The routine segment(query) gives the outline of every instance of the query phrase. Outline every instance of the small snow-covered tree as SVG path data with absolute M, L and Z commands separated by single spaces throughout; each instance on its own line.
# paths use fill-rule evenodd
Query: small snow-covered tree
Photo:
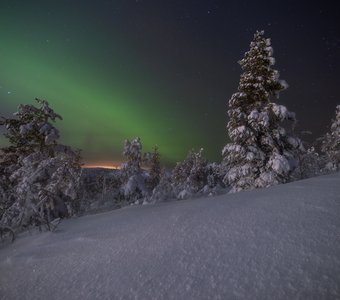
M 299 180 L 316 176 L 323 174 L 323 172 L 325 161 L 324 157 L 318 152 L 318 145 L 321 139 L 317 139 L 312 142 L 310 138 L 313 132 L 304 130 L 304 131 L 299 132 L 299 136 L 302 145 L 305 151 L 300 151 L 297 153 L 298 167 L 292 172 L 291 176 L 293 180 Z M 310 139 L 305 139 L 308 135 Z
M 155 146 L 152 153 L 150 153 L 148 161 L 148 163 L 150 166 L 148 182 L 148 184 L 151 190 L 152 190 L 159 184 L 161 176 L 161 172 L 160 155 L 159 151 L 157 146 Z
M 139 137 L 136 137 L 131 143 L 127 138 L 124 142 L 124 145 L 123 154 L 127 159 L 127 161 L 123 163 L 122 168 L 121 166 L 122 171 L 126 173 L 129 177 L 130 175 L 139 173 L 141 170 L 142 156 L 141 149 L 142 151 L 142 146 L 141 141 Z
M 321 148 L 322 152 L 327 156 L 328 163 L 327 168 L 331 170 L 336 170 L 340 168 L 340 106 L 339 104 L 336 108 L 336 116 L 331 125 L 331 127 L 330 132 L 325 135 L 322 139 L 322 143 Z
M 310 146 L 312 147 L 307 148 L 307 150 L 299 155 L 299 167 L 294 170 L 293 175 L 296 179 L 296 180 L 308 178 L 316 176 L 323 174 L 325 170 L 324 169 L 326 163 L 324 157 L 317 152 L 314 146 Z
M 124 198 L 129 202 L 133 202 L 139 199 L 146 197 L 150 194 L 150 190 L 147 186 L 147 174 L 141 167 L 143 160 L 142 151 L 142 144 L 139 136 L 131 142 L 129 140 L 125 140 L 124 145 L 123 155 L 127 157 L 127 161 L 122 164 L 121 170 L 122 180 L 124 183 L 122 187 L 122 193 Z
M 172 181 L 176 188 L 181 194 L 178 198 L 185 198 L 200 191 L 207 183 L 207 166 L 208 162 L 203 156 L 203 149 L 201 148 L 199 152 L 195 152 L 191 150 L 184 161 L 177 163 L 173 171 L 172 177 Z
M 227 173 L 224 179 L 225 184 L 232 186 L 232 192 L 262 187 L 267 187 L 274 184 L 288 182 L 291 173 L 297 165 L 296 153 L 302 147 L 299 139 L 289 135 L 283 124 L 286 121 L 295 121 L 295 114 L 288 111 L 286 107 L 272 102 L 272 97 L 278 97 L 280 91 L 284 90 L 287 86 L 286 82 L 279 79 L 279 72 L 271 68 L 275 62 L 270 40 L 265 38 L 263 31 L 257 31 L 250 45 L 250 49 L 239 63 L 244 72 L 241 76 L 237 93 L 234 93 L 229 101 L 229 120 L 227 128 L 231 142 L 225 146 L 222 152 Z
M 148 202 L 152 203 L 169 201 L 172 200 L 176 200 L 176 195 L 174 187 L 172 183 L 172 179 L 171 174 L 167 173 L 164 169 L 161 173 L 160 180 L 157 186 L 153 189 L 152 194 Z
M 13 119 L 2 118 L 0 124 L 6 128 L 5 136 L 9 141 L 9 146 L 1 149 L 1 155 L 0 168 L 2 173 L 9 181 L 7 203 L 0 220 L 1 226 L 8 226 L 16 228 L 32 225 L 49 225 L 51 220 L 61 215 L 65 216 L 69 213 L 66 205 L 74 206 L 80 174 L 80 156 L 78 151 L 74 151 L 68 146 L 58 144 L 59 132 L 51 123 L 57 119 L 62 119 L 49 106 L 48 101 L 36 99 L 38 107 L 31 105 L 20 105 Z
M 220 164 L 214 163 L 208 163 L 206 168 L 207 172 L 207 188 L 212 189 L 213 189 L 217 186 L 223 187 L 224 186 L 223 182 L 223 178 L 222 175 L 223 171 Z
M 12 205 L 15 200 L 15 199 L 11 190 L 11 183 L 8 177 L 3 174 L 1 175 L 0 176 L 0 220 L 4 212 Z

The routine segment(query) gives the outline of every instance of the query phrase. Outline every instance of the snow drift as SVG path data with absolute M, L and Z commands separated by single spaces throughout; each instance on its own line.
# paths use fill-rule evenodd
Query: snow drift
M 206 299 L 340 299 L 340 173 L 329 175 L 253 191 L 212 197 L 152 205 L 128 207 L 110 212 L 67 220 L 61 223 L 56 231 L 19 237 L 13 244 L 2 244 L 0 251 L 0 299 Z

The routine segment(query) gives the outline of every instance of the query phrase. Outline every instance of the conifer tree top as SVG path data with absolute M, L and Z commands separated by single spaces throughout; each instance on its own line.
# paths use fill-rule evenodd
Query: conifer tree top
M 242 103 L 247 103 L 247 108 L 253 108 L 265 103 L 271 102 L 271 96 L 278 96 L 279 92 L 288 86 L 285 81 L 279 79 L 279 72 L 271 68 L 275 64 L 275 60 L 273 57 L 273 49 L 271 45 L 270 39 L 266 39 L 264 36 L 264 31 L 258 31 L 254 34 L 254 38 L 250 45 L 250 50 L 246 52 L 243 59 L 238 62 L 244 72 L 241 76 L 238 90 L 240 91 L 233 95 L 229 103 L 230 107 L 238 106 Z M 244 110 L 248 110 L 245 106 Z
M 264 31 L 258 31 L 254 34 L 254 38 L 250 45 L 250 51 L 246 52 L 244 58 L 239 62 L 243 70 L 248 71 L 256 72 L 265 71 L 269 69 L 271 65 L 275 65 L 275 61 L 272 56 L 273 54 L 273 49 L 271 46 L 271 42 L 269 38 L 267 40 L 264 36 Z

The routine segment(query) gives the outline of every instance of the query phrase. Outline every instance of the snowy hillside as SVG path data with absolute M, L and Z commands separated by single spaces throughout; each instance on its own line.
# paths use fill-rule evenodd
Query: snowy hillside
M 153 205 L 129 207 L 105 213 L 66 220 L 60 224 L 57 231 L 20 237 L 12 244 L 0 246 L 0 299 L 8 299 L 228 299 L 340 299 L 340 173 L 329 175 L 255 191 Z

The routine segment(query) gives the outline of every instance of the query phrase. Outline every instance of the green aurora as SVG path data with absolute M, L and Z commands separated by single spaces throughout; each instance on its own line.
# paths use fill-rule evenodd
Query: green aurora
M 122 144 L 125 138 L 141 137 L 144 150 L 149 152 L 154 145 L 158 145 L 164 162 L 171 164 L 184 158 L 189 149 L 209 146 L 210 138 L 202 139 L 203 125 L 200 116 L 204 109 L 196 105 L 194 110 L 182 107 L 188 104 L 176 102 L 178 95 L 186 91 L 173 91 L 174 87 L 167 83 L 168 79 L 154 72 L 151 64 L 141 57 L 135 46 L 118 31 L 110 29 L 109 33 L 104 31 L 95 24 L 85 23 L 86 13 L 74 21 L 72 15 L 68 16 L 62 25 L 57 17 L 41 13 L 28 6 L 19 8 L 2 9 L 0 15 L 0 34 L 1 38 L 0 55 L 0 91 L 1 115 L 10 116 L 20 103 L 34 103 L 34 97 L 48 100 L 52 108 L 64 118 L 56 124 L 61 133 L 62 142 L 82 150 L 85 164 L 106 165 L 121 161 Z M 212 154 L 208 152 L 213 158 L 219 158 L 220 152 Z

